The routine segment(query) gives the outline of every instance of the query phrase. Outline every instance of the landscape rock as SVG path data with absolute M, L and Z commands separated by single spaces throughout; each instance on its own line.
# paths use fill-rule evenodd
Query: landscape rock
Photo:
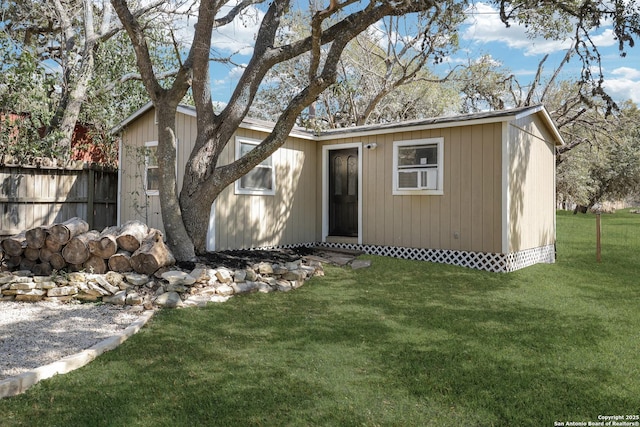
M 180 271 L 168 271 L 162 274 L 162 279 L 168 281 L 170 285 L 191 285 L 195 283 L 196 279 L 187 273 Z
M 151 280 L 149 276 L 147 275 L 136 273 L 125 273 L 124 276 L 127 282 L 135 286 L 140 286 L 144 285 L 150 281 Z
M 234 294 L 234 289 L 230 286 L 226 284 L 222 284 L 216 288 L 216 293 L 219 295 L 226 296 L 230 296 Z
M 183 306 L 183 303 L 180 296 L 177 292 L 166 292 L 159 296 L 155 300 L 155 304 L 161 307 L 170 308 L 175 308 Z
M 180 284 L 174 284 L 170 283 L 164 286 L 165 291 L 170 292 L 174 292 L 183 293 L 187 292 L 188 288 L 184 285 Z
M 284 279 L 290 281 L 301 281 L 305 279 L 306 277 L 306 273 L 305 271 L 301 269 L 300 269 L 289 271 L 281 277 Z
M 235 270 L 234 275 L 233 281 L 236 282 L 243 282 L 246 280 L 247 272 L 244 270 Z
M 230 285 L 233 289 L 236 294 L 240 294 L 247 293 L 257 292 L 258 288 L 258 284 L 256 282 L 244 281 L 246 282 L 234 283 Z
M 10 285 L 10 289 L 17 290 L 25 290 L 36 289 L 36 284 L 33 282 L 25 282 L 15 283 L 15 282 Z
M 197 267 L 188 274 L 195 279 L 197 283 L 207 283 L 213 277 L 215 277 L 215 270 L 204 267 Z
M 270 263 L 264 262 L 262 262 L 258 264 L 257 269 L 259 274 L 263 275 L 273 274 L 273 267 Z
M 244 270 L 245 272 L 245 280 L 251 281 L 255 281 L 258 280 L 258 275 L 255 270 L 251 268 L 248 268 Z
M 136 292 L 131 292 L 126 295 L 126 302 L 125 300 L 126 305 L 140 305 L 143 303 L 143 299 L 141 295 L 140 295 Z
M 111 294 L 114 294 L 116 293 L 121 289 L 117 286 L 115 286 L 110 283 L 103 275 L 92 275 L 87 277 L 88 280 L 94 282 L 102 288 L 106 290 Z
M 114 294 L 115 295 L 107 296 L 103 297 L 103 302 L 116 305 L 125 305 L 126 301 L 127 295 L 126 291 L 122 290 Z
M 218 281 L 222 283 L 230 283 L 234 280 L 232 276 L 231 271 L 225 268 L 219 268 L 218 270 L 217 268 L 215 275 Z
M 101 296 L 106 296 L 111 295 L 111 293 L 98 285 L 97 284 L 92 282 L 88 282 L 87 285 L 89 289 L 96 292 Z
M 72 286 L 61 286 L 63 287 L 58 287 L 50 289 L 47 292 L 47 296 L 50 297 L 60 297 L 76 295 L 78 293 L 78 289 L 76 287 Z
M 278 291 L 285 292 L 291 291 L 293 288 L 291 282 L 288 281 L 283 279 L 281 279 L 276 281 L 276 287 Z

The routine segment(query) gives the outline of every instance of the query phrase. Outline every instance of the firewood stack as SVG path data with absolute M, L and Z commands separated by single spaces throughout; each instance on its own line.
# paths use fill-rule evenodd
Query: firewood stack
M 160 268 L 174 264 L 176 260 L 163 241 L 162 234 L 159 230 L 148 228 L 146 224 L 138 221 L 130 221 L 121 226 L 106 227 L 101 233 L 95 230 L 89 230 L 88 223 L 80 218 L 74 217 L 62 223 L 30 229 L 2 240 L 0 252 L 1 270 L 28 270 L 39 276 L 50 275 L 53 270 L 62 271 L 85 271 L 97 274 L 104 274 L 109 270 L 123 273 L 131 271 L 146 274 L 152 274 Z

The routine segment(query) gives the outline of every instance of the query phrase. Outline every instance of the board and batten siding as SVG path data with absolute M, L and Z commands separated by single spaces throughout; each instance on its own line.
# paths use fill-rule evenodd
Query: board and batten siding
M 151 109 L 126 127 L 121 134 L 120 167 L 120 222 L 123 223 L 130 220 L 139 220 L 154 228 L 164 231 L 162 224 L 159 197 L 146 195 L 144 187 L 145 171 L 145 160 L 144 151 L 145 143 L 159 140 L 154 111 Z
M 372 245 L 486 252 L 501 252 L 502 233 L 501 218 L 502 194 L 502 126 L 500 122 L 474 125 L 338 139 L 327 141 L 325 145 L 356 143 L 366 144 L 378 143 L 375 150 L 362 149 L 363 206 L 362 219 L 362 244 Z M 444 137 L 444 195 L 392 195 L 393 141 L 422 139 Z
M 317 211 L 315 188 L 316 177 L 315 142 L 290 137 L 284 145 L 272 155 L 276 174 L 275 183 L 276 195 L 235 195 L 234 183 L 224 189 L 215 202 L 215 250 L 252 248 L 313 242 L 316 238 L 315 224 Z M 120 208 L 121 222 L 135 219 L 145 222 L 151 227 L 164 231 L 158 195 L 145 195 L 144 176 L 145 168 L 143 150 L 145 143 L 158 140 L 154 109 L 151 109 L 129 124 L 122 133 L 121 202 Z M 178 113 L 176 117 L 177 151 L 177 188 L 182 187 L 186 162 L 192 150 L 196 137 L 195 117 L 188 114 Z M 235 137 L 227 146 L 220 157 L 220 165 L 227 164 L 235 159 Z M 240 127 L 236 135 L 260 141 L 266 137 L 267 133 Z M 208 223 L 209 218 L 201 218 Z
M 537 115 L 531 115 L 510 122 L 508 126 L 509 178 L 509 211 L 508 228 L 509 232 L 508 247 L 510 253 L 555 244 L 555 148 L 553 136 Z
M 315 191 L 317 171 L 315 142 L 289 137 L 283 146 L 278 149 L 272 156 L 275 173 L 275 195 L 259 195 L 235 194 L 234 184 L 227 187 L 216 200 L 215 250 L 269 247 L 316 242 L 316 230 L 314 226 L 319 211 Z M 235 135 L 258 141 L 262 140 L 268 135 L 263 132 L 240 128 Z M 221 165 L 233 162 L 235 154 L 235 141 L 227 145 L 220 158 Z

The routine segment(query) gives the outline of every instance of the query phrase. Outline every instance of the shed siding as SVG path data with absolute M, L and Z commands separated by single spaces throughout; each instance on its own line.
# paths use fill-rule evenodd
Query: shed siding
M 363 195 L 363 244 L 438 249 L 470 250 L 481 252 L 500 252 L 502 232 L 501 221 L 501 123 L 396 133 L 377 136 L 338 139 L 324 144 L 377 143 L 378 147 L 374 150 L 363 149 Z M 444 196 L 406 196 L 392 195 L 393 141 L 429 138 L 444 137 Z M 322 167 L 322 157 L 318 156 L 318 167 Z M 320 207 L 321 190 L 317 200 Z
M 318 210 L 316 203 L 315 190 L 316 174 L 315 143 L 290 137 L 285 144 L 272 155 L 276 174 L 275 182 L 276 194 L 271 196 L 265 195 L 235 195 L 235 188 L 233 184 L 228 187 L 221 193 L 216 201 L 216 250 L 264 247 L 314 242 L 316 238 L 315 222 Z M 234 160 L 235 152 L 235 141 L 226 147 L 221 156 L 219 164 L 228 164 Z M 266 137 L 265 133 L 239 128 L 237 135 L 260 141 Z
M 275 196 L 235 195 L 233 184 L 226 188 L 216 200 L 215 245 L 217 250 L 245 248 L 304 243 L 316 241 L 316 229 L 309 224 L 315 224 L 317 209 L 314 189 L 316 178 L 315 143 L 294 138 L 290 138 L 273 156 L 276 173 L 276 192 Z M 123 135 L 121 222 L 136 219 L 146 222 L 151 227 L 163 230 L 159 196 L 145 196 L 143 187 L 144 171 L 144 158 L 138 150 L 148 142 L 157 140 L 157 130 L 153 108 L 129 125 Z M 195 117 L 179 113 L 176 118 L 178 179 L 178 189 L 183 185 L 184 167 L 195 142 L 196 134 Z M 228 164 L 235 159 L 235 141 L 231 141 L 220 156 L 220 164 Z M 263 139 L 267 134 L 240 128 L 237 135 L 257 140 Z
M 120 219 L 122 223 L 131 220 L 140 220 L 155 228 L 163 230 L 161 218 L 159 196 L 146 196 L 143 185 L 145 169 L 143 149 L 146 142 L 157 141 L 158 136 L 154 110 L 150 110 L 134 122 L 123 132 L 122 139 L 121 170 Z
M 528 116 L 513 122 L 509 125 L 509 155 L 510 159 L 509 170 L 509 251 L 512 252 L 554 244 L 555 240 L 555 148 L 549 131 L 536 116 Z

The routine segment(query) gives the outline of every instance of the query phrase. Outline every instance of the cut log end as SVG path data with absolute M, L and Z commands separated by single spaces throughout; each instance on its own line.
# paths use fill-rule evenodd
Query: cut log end
M 142 243 L 140 247 L 131 257 L 131 264 L 135 272 L 151 275 L 161 267 L 167 266 L 175 264 L 175 259 L 172 253 L 164 243 L 162 233 L 158 230 L 153 229 Z
M 132 253 L 125 251 L 119 251 L 119 252 L 110 257 L 108 263 L 109 269 L 116 272 L 122 273 L 134 271 L 133 270 L 130 259 Z

